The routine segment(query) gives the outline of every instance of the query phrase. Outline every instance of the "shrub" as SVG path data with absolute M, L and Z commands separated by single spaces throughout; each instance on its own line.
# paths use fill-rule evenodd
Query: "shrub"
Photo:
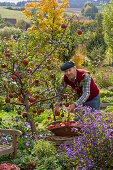
M 19 29 L 12 27 L 5 27 L 1 29 L 0 30 L 0 38 L 2 39 L 7 38 L 5 39 L 10 39 L 12 35 L 16 37 L 20 37 L 19 36 L 21 32 L 22 31 L 18 28 Z

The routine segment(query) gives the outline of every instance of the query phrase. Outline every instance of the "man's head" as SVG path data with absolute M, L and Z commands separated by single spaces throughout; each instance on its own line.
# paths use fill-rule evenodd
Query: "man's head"
M 76 70 L 75 63 L 72 61 L 68 61 L 66 62 L 61 66 L 61 70 L 65 72 L 65 74 L 69 79 L 74 80 L 75 78 L 75 74 Z

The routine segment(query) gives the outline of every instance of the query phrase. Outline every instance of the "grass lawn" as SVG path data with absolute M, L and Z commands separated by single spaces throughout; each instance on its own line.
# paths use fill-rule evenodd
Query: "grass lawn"
M 2 18 L 13 18 L 17 20 L 18 21 L 19 20 L 23 20 L 28 21 L 30 20 L 26 19 L 26 17 L 24 14 L 23 15 L 21 11 L 13 10 L 6 9 L 6 7 L 0 6 L 0 14 Z

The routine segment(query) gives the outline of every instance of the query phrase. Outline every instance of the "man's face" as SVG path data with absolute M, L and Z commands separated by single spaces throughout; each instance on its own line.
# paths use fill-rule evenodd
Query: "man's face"
M 65 75 L 71 80 L 75 80 L 75 76 L 76 68 L 74 67 L 72 67 L 66 70 L 65 71 Z

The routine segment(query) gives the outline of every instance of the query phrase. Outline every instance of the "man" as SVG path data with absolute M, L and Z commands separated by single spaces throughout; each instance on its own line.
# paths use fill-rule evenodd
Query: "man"
M 71 112 L 76 112 L 76 109 L 75 109 L 78 105 L 89 106 L 93 109 L 100 110 L 100 93 L 98 88 L 95 82 L 92 77 L 88 71 L 82 69 L 78 69 L 75 67 L 75 63 L 72 61 L 68 61 L 61 66 L 61 70 L 64 71 L 64 75 L 62 79 L 62 81 L 63 93 L 65 90 L 67 85 L 71 86 L 72 88 L 72 89 L 76 90 L 76 92 L 79 97 L 73 104 L 69 105 L 68 110 L 69 114 Z M 54 109 L 54 113 L 56 111 L 59 111 L 59 108 L 60 98 L 57 97 L 56 100 L 56 104 Z M 76 113 L 75 114 L 76 116 Z

